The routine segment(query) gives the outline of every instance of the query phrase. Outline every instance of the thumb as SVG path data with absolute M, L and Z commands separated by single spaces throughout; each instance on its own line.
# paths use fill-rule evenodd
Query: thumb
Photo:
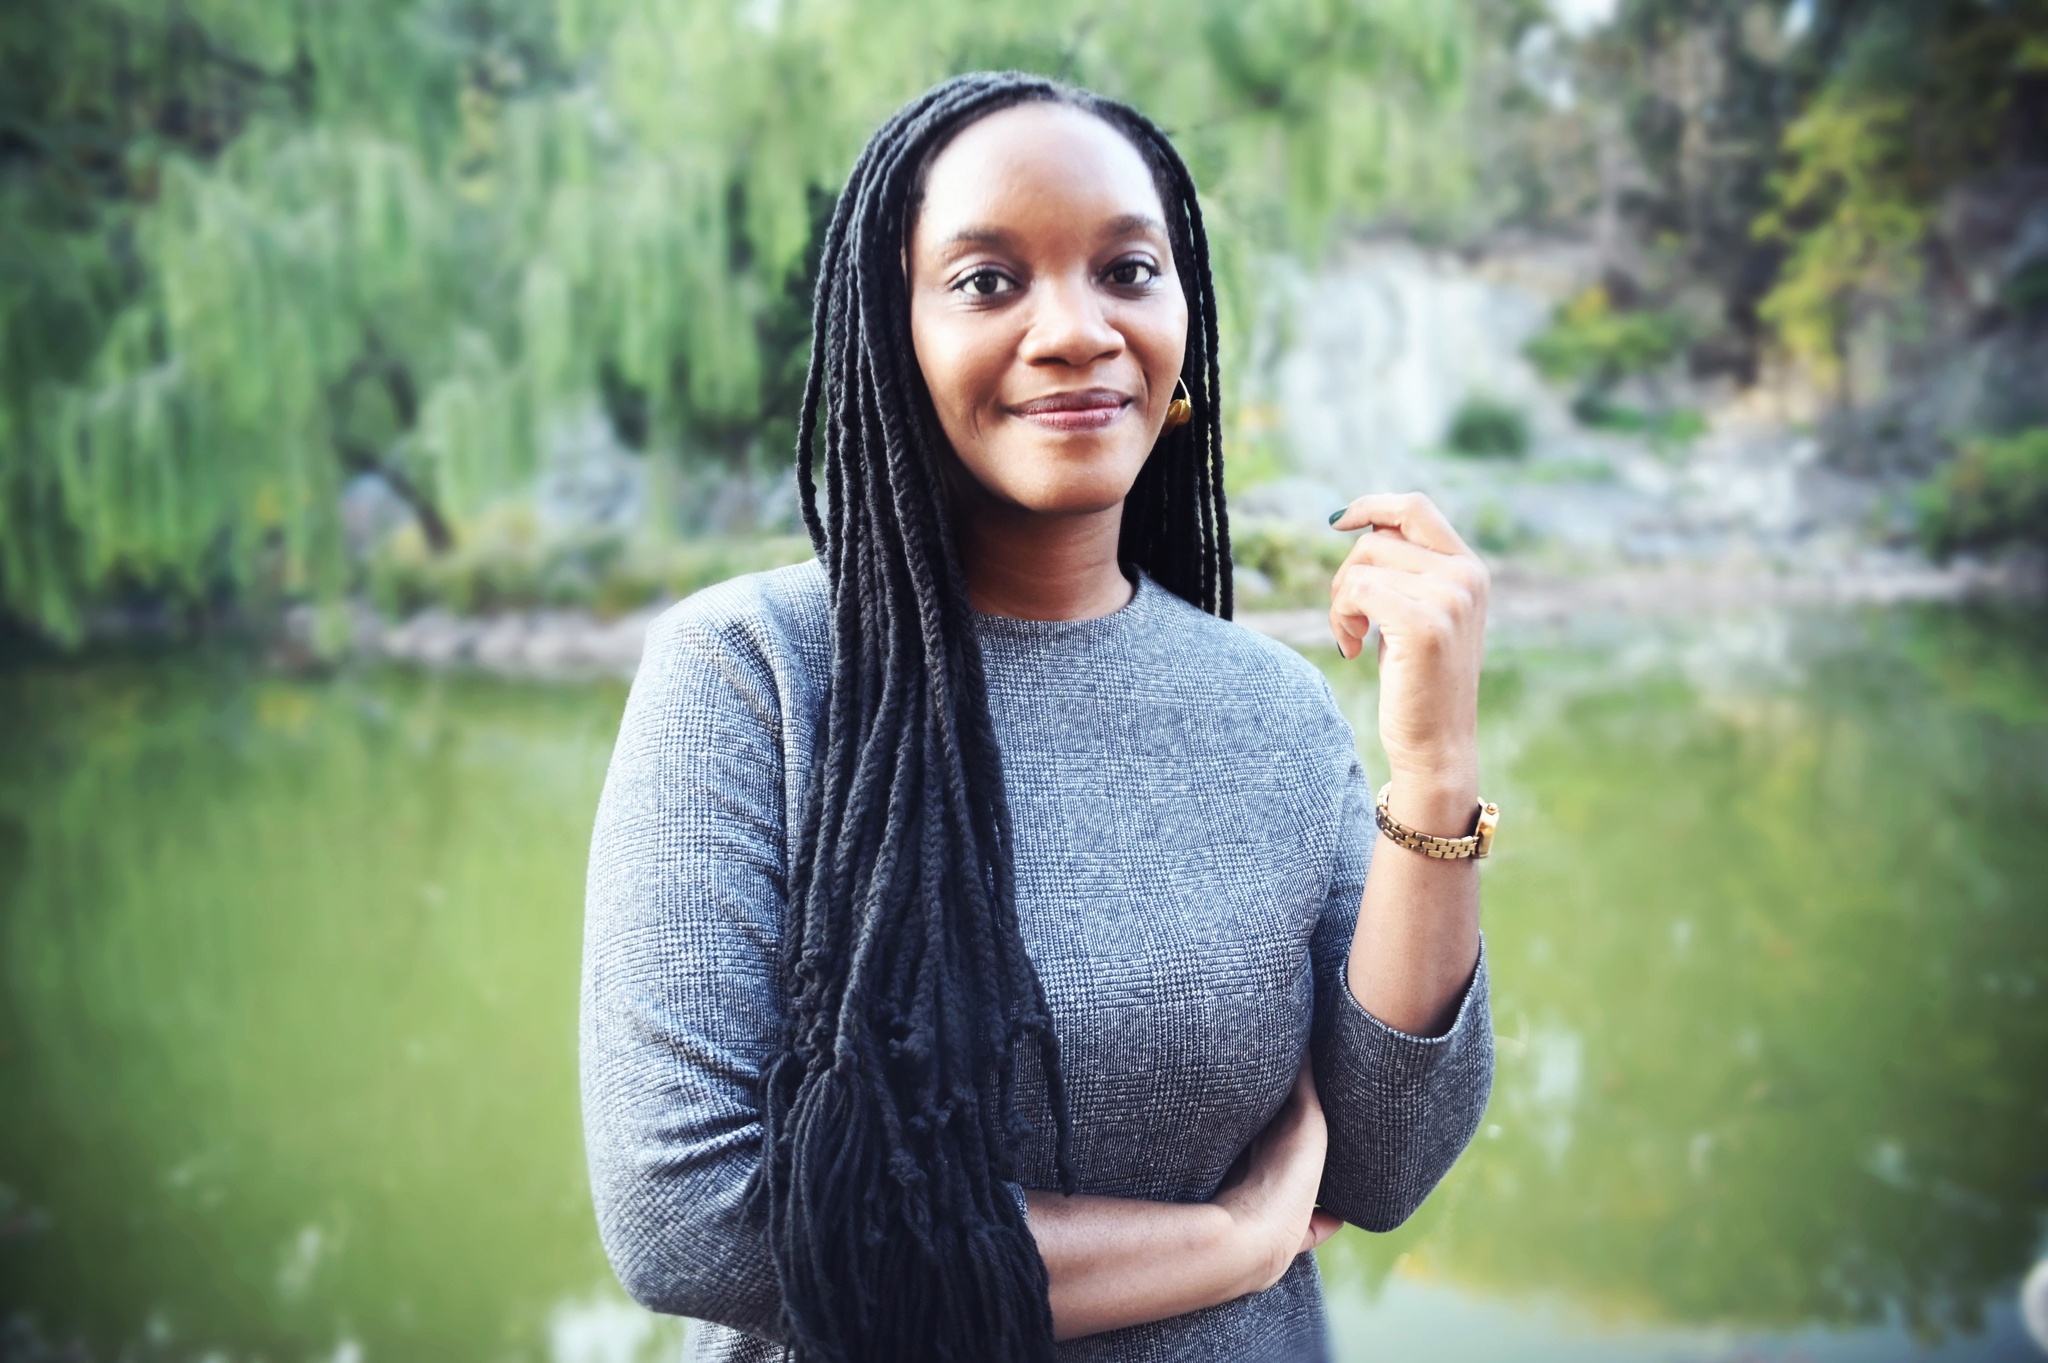
M 1305 1056 L 1297 1072 L 1292 1092 L 1290 1096 L 1309 1107 L 1319 1109 L 1320 1105 L 1314 1076 L 1312 1060 Z
M 1319 1208 L 1312 1211 L 1310 1220 L 1297 1254 L 1309 1252 L 1328 1240 L 1342 1227 L 1343 1221 L 1330 1213 Z

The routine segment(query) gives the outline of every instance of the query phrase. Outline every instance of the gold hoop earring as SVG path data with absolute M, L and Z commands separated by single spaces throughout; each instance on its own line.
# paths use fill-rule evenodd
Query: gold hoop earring
M 1162 434 L 1173 431 L 1188 423 L 1193 417 L 1193 405 L 1183 377 L 1176 380 L 1176 392 L 1168 406 L 1163 426 Z

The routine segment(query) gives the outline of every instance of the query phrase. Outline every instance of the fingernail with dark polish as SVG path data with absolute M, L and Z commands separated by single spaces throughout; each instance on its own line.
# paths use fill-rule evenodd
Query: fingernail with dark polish
M 1329 514 L 1328 523 L 1334 526 L 1339 519 L 1344 515 L 1348 507 L 1341 507 Z

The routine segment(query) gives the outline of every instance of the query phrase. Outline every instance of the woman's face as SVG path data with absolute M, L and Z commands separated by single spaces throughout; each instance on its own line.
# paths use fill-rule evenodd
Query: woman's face
M 1184 358 L 1188 315 L 1153 177 L 1137 151 L 1120 133 L 1086 112 L 1050 103 L 1029 103 L 998 112 L 964 129 L 932 162 L 907 254 L 913 346 L 946 438 L 981 487 L 1001 503 L 1043 514 L 1087 514 L 1116 508 L 1129 492 L 1161 429 Z

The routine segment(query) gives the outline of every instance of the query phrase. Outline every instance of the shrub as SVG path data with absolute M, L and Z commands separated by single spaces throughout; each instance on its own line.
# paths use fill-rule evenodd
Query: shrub
M 1233 526 L 1232 556 L 1235 566 L 1263 574 L 1272 590 L 1259 601 L 1260 607 L 1327 604 L 1330 578 L 1350 549 L 1354 536 L 1331 531 L 1300 530 L 1288 525 L 1272 523 Z
M 1549 485 L 1575 483 L 1612 483 L 1618 477 L 1611 461 L 1597 458 L 1579 458 L 1539 462 L 1529 469 L 1527 481 L 1540 485 Z
M 1480 396 L 1466 398 L 1454 414 L 1446 436 L 1447 448 L 1456 453 L 1477 458 L 1521 458 L 1527 453 L 1530 443 L 1529 422 L 1520 410 L 1506 403 Z
M 1487 553 L 1498 554 L 1514 553 L 1529 546 L 1534 538 L 1527 527 L 1503 504 L 1490 500 L 1481 504 L 1472 515 L 1469 528 L 1469 537 L 1474 547 Z
M 1554 382 L 1578 382 L 1603 390 L 1629 375 L 1657 371 L 1681 353 L 1693 340 L 1692 321 L 1679 311 L 1655 309 L 1620 311 L 1613 309 L 1605 289 L 1596 286 L 1582 292 L 1558 312 L 1549 328 L 1529 342 L 1524 351 L 1544 376 Z
M 1598 392 L 1586 392 L 1574 400 L 1571 409 L 1576 419 L 1590 428 L 1643 436 L 1659 449 L 1683 448 L 1707 432 L 1708 425 L 1701 413 L 1689 408 L 1675 408 L 1663 411 L 1648 411 L 1613 402 Z
M 2028 261 L 2009 275 L 2001 293 L 2002 302 L 2011 311 L 2022 316 L 2029 316 L 2042 311 L 2048 311 L 2048 252 Z
M 1931 553 L 1943 558 L 1963 550 L 1993 548 L 2008 544 L 2029 544 L 2048 547 L 2048 425 L 2001 437 L 1985 437 L 1966 443 L 1956 459 L 1924 484 L 1917 495 L 1921 539 Z

